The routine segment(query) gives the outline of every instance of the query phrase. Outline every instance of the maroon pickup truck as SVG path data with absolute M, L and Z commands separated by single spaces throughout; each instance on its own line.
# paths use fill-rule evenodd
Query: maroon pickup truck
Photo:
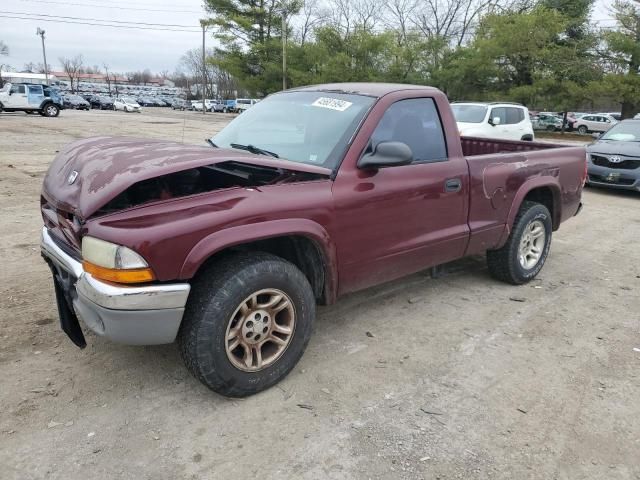
M 586 172 L 586 149 L 539 143 L 460 138 L 447 98 L 437 89 L 419 86 L 379 84 L 335 84 L 299 88 L 272 95 L 231 122 L 202 147 L 155 140 L 105 137 L 85 139 L 66 146 L 55 158 L 44 181 L 41 200 L 43 223 L 41 250 L 51 268 L 62 328 L 79 347 L 87 345 L 78 319 L 98 335 L 123 343 L 144 345 L 178 342 L 187 367 L 208 387 L 227 396 L 246 396 L 272 386 L 286 375 L 300 359 L 309 340 L 317 304 L 332 304 L 342 295 L 464 257 L 486 253 L 490 274 L 510 284 L 523 284 L 537 275 L 548 256 L 552 232 L 579 211 Z

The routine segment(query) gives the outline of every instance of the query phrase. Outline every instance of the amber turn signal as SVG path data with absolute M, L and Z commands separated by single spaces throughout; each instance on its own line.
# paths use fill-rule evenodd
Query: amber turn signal
M 99 266 L 85 260 L 83 264 L 84 271 L 90 274 L 96 279 L 110 282 L 126 284 L 139 283 L 143 283 L 152 281 L 156 278 L 153 272 L 150 268 L 126 269 L 112 269 Z

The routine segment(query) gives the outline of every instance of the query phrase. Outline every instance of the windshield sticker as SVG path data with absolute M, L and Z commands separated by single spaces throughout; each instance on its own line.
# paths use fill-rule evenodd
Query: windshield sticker
M 317 107 L 326 108 L 342 112 L 346 110 L 351 106 L 352 106 L 352 102 L 347 101 L 339 99 L 324 97 L 320 97 L 311 104 Z

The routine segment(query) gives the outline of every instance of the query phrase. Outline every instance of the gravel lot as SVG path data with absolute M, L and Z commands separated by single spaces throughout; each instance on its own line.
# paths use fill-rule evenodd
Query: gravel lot
M 499 284 L 489 277 L 482 257 L 449 264 L 446 276 L 433 280 L 425 273 L 346 297 L 335 306 L 321 308 L 311 343 L 301 362 L 280 386 L 245 400 L 228 400 L 210 392 L 186 372 L 175 346 L 131 347 L 112 344 L 90 335 L 86 350 L 78 350 L 59 329 L 50 274 L 39 253 L 39 189 L 48 164 L 62 144 L 92 135 L 130 135 L 199 143 L 227 123 L 231 116 L 149 109 L 142 114 L 65 111 L 56 119 L 18 114 L 0 114 L 0 249 L 2 260 L 0 339 L 0 475 L 1 479 L 227 479 L 231 478 L 296 479 L 640 479 L 640 195 L 589 189 L 584 195 L 585 209 L 554 236 L 550 257 L 538 280 L 524 287 Z

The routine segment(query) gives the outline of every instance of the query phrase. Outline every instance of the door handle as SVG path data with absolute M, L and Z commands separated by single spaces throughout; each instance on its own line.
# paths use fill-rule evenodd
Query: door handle
M 445 192 L 456 192 L 460 191 L 462 187 L 462 183 L 461 180 L 456 178 L 457 179 L 450 179 L 446 180 L 445 185 Z

